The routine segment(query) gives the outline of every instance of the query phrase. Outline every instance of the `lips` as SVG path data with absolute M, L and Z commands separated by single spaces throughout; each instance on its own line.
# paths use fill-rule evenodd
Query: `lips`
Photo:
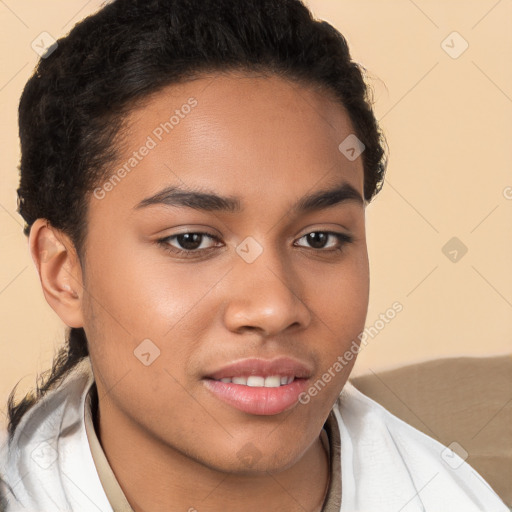
M 291 408 L 298 402 L 299 395 L 303 392 L 312 373 L 311 369 L 306 364 L 286 356 L 272 360 L 267 360 L 254 358 L 238 361 L 213 372 L 202 380 L 209 391 L 218 399 L 245 413 L 260 415 L 275 415 Z

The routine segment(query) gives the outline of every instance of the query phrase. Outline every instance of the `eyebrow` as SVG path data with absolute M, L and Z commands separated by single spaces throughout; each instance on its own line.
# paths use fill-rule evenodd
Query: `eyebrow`
M 214 193 L 199 190 L 187 189 L 175 186 L 169 186 L 154 195 L 141 200 L 133 209 L 139 209 L 155 205 L 161 205 L 179 207 L 186 207 L 202 211 L 216 211 L 232 213 L 243 212 L 242 202 L 239 198 L 231 196 L 221 196 Z M 364 201 L 360 193 L 349 183 L 345 182 L 333 188 L 314 192 L 301 197 L 292 207 L 292 213 L 305 213 L 329 208 L 342 203 L 355 202 L 364 205 Z

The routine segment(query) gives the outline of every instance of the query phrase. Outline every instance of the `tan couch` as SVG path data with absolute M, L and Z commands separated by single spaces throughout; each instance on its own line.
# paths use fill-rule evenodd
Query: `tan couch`
M 447 446 L 454 442 L 458 443 L 468 454 L 467 462 L 479 472 L 512 510 L 512 355 L 484 358 L 453 358 L 428 361 L 401 367 L 392 370 L 355 376 L 351 380 L 352 384 L 365 394 L 381 404 L 398 417 Z

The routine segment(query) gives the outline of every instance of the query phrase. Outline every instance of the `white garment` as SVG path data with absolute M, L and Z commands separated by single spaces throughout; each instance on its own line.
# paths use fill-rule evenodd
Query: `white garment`
M 381 406 L 360 392 L 348 381 L 333 409 L 340 430 L 342 475 L 342 499 L 341 512 L 509 512 L 508 508 L 477 472 L 455 454 L 442 457 L 444 446 L 396 417 Z M 0 473 L 19 502 L 9 492 L 7 512 L 52 512 L 62 511 L 85 512 L 112 512 L 95 467 L 85 429 L 85 398 L 94 380 L 89 358 L 85 358 L 68 374 L 59 387 L 51 391 L 24 415 L 16 430 L 12 443 L 2 447 Z

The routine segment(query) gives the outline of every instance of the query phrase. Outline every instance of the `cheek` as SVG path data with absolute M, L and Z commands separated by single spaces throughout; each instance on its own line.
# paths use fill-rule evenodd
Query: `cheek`
M 318 317 L 333 334 L 343 333 L 344 337 L 356 334 L 358 330 L 363 329 L 368 307 L 369 293 L 369 276 L 368 259 L 366 251 L 361 249 L 353 252 L 345 262 L 329 270 L 322 269 L 317 273 L 309 273 L 307 286 L 310 291 L 311 303 L 315 313 Z
M 97 316 L 101 316 L 105 324 L 110 325 L 111 329 L 122 332 L 125 339 L 129 333 L 131 338 L 140 339 L 155 337 L 162 338 L 191 307 L 191 303 L 197 300 L 204 288 L 184 265 L 171 266 L 168 261 L 158 252 L 159 248 L 148 248 L 130 241 L 130 237 L 118 238 L 93 244 L 89 258 L 91 265 L 88 271 L 88 289 L 92 292 L 90 300 Z
M 300 400 L 304 407 L 310 408 L 311 420 L 313 425 L 316 417 L 325 417 L 338 397 L 348 379 L 356 361 L 360 344 L 359 336 L 363 332 L 367 313 L 369 288 L 367 274 L 363 273 L 358 275 L 352 274 L 348 277 L 341 278 L 333 281 L 329 288 L 329 293 L 323 294 L 316 304 L 317 327 L 316 332 L 320 340 L 321 350 L 318 351 L 318 363 L 314 377 Z
M 114 386 L 129 370 L 130 376 L 137 379 L 138 387 L 130 391 L 136 394 L 143 389 L 150 393 L 169 392 L 172 375 L 181 382 L 187 379 L 193 354 L 200 348 L 201 333 L 212 321 L 208 315 L 214 312 L 215 308 L 205 308 L 204 304 L 209 302 L 206 296 L 219 278 L 217 272 L 206 266 L 202 272 L 192 271 L 189 264 L 173 264 L 156 249 L 135 245 L 128 246 L 127 241 L 111 239 L 90 246 L 89 260 L 92 264 L 87 270 L 87 289 L 93 292 L 85 295 L 84 306 L 85 328 L 90 344 L 91 355 L 104 378 L 106 387 Z M 142 361 L 144 357 L 152 363 L 146 367 Z M 164 366 L 169 372 L 157 372 Z
M 341 265 L 334 271 L 324 276 L 323 280 L 324 286 L 319 286 L 318 276 L 308 284 L 309 288 L 314 294 L 311 299 L 311 306 L 315 314 L 317 327 L 316 331 L 322 339 L 322 346 L 317 377 L 327 382 L 333 397 L 337 394 L 348 377 L 356 360 L 360 342 L 359 337 L 364 328 L 367 314 L 369 297 L 369 278 L 368 259 L 366 250 L 361 250 L 353 253 L 347 260 L 345 265 Z M 330 371 L 330 376 L 324 373 Z

